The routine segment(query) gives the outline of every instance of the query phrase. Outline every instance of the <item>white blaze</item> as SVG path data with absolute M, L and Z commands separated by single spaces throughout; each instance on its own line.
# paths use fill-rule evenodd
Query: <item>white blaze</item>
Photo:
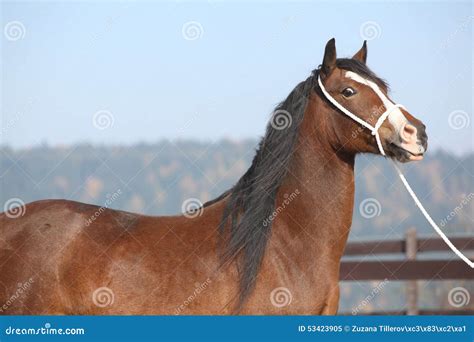
M 351 71 L 347 71 L 345 74 L 346 77 L 351 79 L 357 82 L 365 85 L 370 87 L 378 96 L 384 105 L 386 110 L 392 108 L 388 117 L 389 121 L 394 128 L 398 134 L 408 122 L 408 121 L 398 107 L 393 107 L 396 105 L 391 101 L 389 100 L 381 90 L 377 84 L 371 81 L 366 79 L 355 73 Z

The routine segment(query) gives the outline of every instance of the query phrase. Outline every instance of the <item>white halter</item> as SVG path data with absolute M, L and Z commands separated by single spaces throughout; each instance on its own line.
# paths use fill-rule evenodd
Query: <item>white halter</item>
M 374 127 L 344 107 L 327 92 L 321 80 L 320 74 L 318 76 L 318 83 L 320 88 L 326 99 L 342 112 L 358 123 L 370 130 L 376 139 L 377 145 L 381 155 L 386 156 L 385 152 L 383 148 L 378 130 L 389 115 L 395 108 L 401 108 L 406 109 L 401 104 L 396 104 L 388 108 L 378 119 Z M 450 248 L 457 255 L 472 268 L 474 268 L 474 262 L 469 259 L 451 243 L 449 239 L 437 225 L 430 216 L 423 206 L 407 181 L 405 177 L 395 162 L 393 161 L 393 165 L 406 189 L 422 213 L 433 228 Z M 378 93 L 377 96 L 381 97 Z
M 406 109 L 402 104 L 396 104 L 388 108 L 378 119 L 374 127 L 354 114 L 348 110 L 339 103 L 327 92 L 322 83 L 320 76 L 318 76 L 318 83 L 322 92 L 325 96 L 332 104 L 349 117 L 363 126 L 369 129 L 376 139 L 377 145 L 381 154 L 384 156 L 386 155 L 383 148 L 378 130 L 386 119 L 387 119 L 392 110 L 396 108 L 401 108 Z

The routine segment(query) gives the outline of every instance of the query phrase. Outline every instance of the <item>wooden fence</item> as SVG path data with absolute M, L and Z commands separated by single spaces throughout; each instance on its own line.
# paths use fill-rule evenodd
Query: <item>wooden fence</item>
M 376 241 L 364 242 L 353 242 L 347 244 L 344 255 L 353 257 L 357 256 L 364 257 L 375 255 L 404 255 L 403 260 L 371 261 L 359 260 L 342 261 L 340 268 L 340 281 L 362 281 L 377 280 L 406 281 L 406 311 L 397 311 L 371 312 L 367 314 L 405 314 L 409 315 L 424 314 L 474 314 L 474 310 L 470 309 L 442 310 L 419 310 L 418 305 L 418 280 L 474 280 L 474 270 L 463 261 L 458 258 L 450 260 L 437 259 L 429 260 L 417 260 L 418 253 L 435 252 L 452 252 L 441 238 L 417 238 L 416 229 L 412 228 L 407 231 L 405 239 L 401 240 Z M 474 237 L 450 238 L 455 246 L 464 253 L 474 252 Z

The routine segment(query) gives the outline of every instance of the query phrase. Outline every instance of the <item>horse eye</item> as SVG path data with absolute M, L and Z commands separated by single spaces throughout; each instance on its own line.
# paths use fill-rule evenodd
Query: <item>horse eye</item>
M 343 96 L 346 97 L 350 97 L 354 95 L 355 94 L 356 94 L 355 90 L 353 88 L 347 87 L 349 88 L 345 88 L 342 92 Z

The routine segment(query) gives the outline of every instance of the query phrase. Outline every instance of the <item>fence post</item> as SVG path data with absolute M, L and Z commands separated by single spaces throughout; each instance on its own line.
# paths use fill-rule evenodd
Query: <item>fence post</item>
M 407 310 L 407 315 L 416 315 L 419 313 L 418 306 L 418 285 L 416 280 L 411 281 L 407 281 L 406 286 Z M 415 260 L 417 252 L 417 243 L 416 228 L 412 227 L 407 230 L 406 235 L 406 256 L 408 260 Z

